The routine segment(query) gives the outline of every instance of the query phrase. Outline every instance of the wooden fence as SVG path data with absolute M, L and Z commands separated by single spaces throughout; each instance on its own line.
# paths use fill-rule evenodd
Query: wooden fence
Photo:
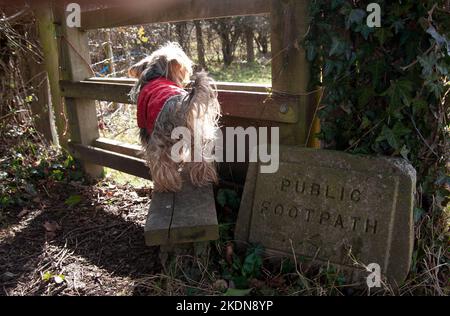
M 99 137 L 95 100 L 125 103 L 132 103 L 127 96 L 135 81 L 128 79 L 114 79 L 92 78 L 88 45 L 87 30 L 149 23 L 183 21 L 233 16 L 270 14 L 271 23 L 272 63 L 272 86 L 251 84 L 227 83 L 218 83 L 219 97 L 224 117 L 223 122 L 224 126 L 280 126 L 281 143 L 304 146 L 312 143 L 314 107 L 316 95 L 308 92 L 309 68 L 300 41 L 307 32 L 308 27 L 307 10 L 307 1 L 285 0 L 167 0 L 167 6 L 156 10 L 153 1 L 147 1 L 144 8 L 127 8 L 115 7 L 83 12 L 81 18 L 81 28 L 69 28 L 65 22 L 66 18 L 65 5 L 60 1 L 43 0 L 34 5 L 41 40 L 44 52 L 55 114 L 55 120 L 61 145 L 71 151 L 74 156 L 82 161 L 85 171 L 96 178 L 103 173 L 102 165 L 140 177 L 149 178 L 144 162 L 138 155 L 139 147 Z

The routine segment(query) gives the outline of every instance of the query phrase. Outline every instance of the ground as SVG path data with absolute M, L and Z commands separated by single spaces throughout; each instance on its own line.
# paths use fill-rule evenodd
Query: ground
M 5 295 L 120 295 L 141 294 L 146 291 L 139 286 L 139 280 L 146 275 L 156 275 L 161 272 L 156 248 L 144 246 L 143 229 L 149 202 L 148 190 L 139 190 L 125 186 L 119 186 L 102 182 L 94 186 L 87 186 L 76 183 L 68 184 L 56 183 L 42 183 L 42 191 L 34 200 L 34 205 L 29 208 L 8 213 L 7 226 L 0 231 L 0 266 L 4 267 L 1 293 Z M 79 196 L 81 201 L 72 207 L 64 202 L 71 197 Z M 60 285 L 50 275 L 61 275 L 64 280 Z

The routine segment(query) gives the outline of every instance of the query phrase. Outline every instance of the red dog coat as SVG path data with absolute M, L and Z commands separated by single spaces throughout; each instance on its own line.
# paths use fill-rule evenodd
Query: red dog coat
M 143 87 L 139 95 L 138 100 L 137 119 L 139 128 L 146 128 L 148 133 L 151 134 L 153 130 L 156 120 L 159 114 L 167 100 L 172 97 L 186 92 L 184 90 L 173 82 L 163 77 L 161 77 L 152 80 Z

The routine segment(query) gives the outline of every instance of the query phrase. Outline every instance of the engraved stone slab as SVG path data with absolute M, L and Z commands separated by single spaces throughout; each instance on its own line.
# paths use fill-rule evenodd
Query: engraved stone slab
M 355 266 L 352 256 L 365 266 L 375 262 L 380 265 L 382 273 L 391 280 L 398 283 L 403 281 L 409 270 L 413 245 L 413 193 L 415 186 L 415 171 L 405 160 L 384 158 L 360 157 L 339 152 L 289 147 L 280 147 L 280 166 L 278 172 L 274 174 L 259 173 L 259 165 L 250 164 L 236 228 L 236 240 L 263 244 L 269 252 L 307 257 L 322 262 L 330 262 L 351 271 Z

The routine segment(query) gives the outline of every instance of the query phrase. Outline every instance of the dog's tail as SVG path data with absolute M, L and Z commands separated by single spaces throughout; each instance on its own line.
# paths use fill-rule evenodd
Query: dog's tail
M 220 106 L 217 96 L 217 89 L 212 79 L 204 72 L 198 72 L 195 76 L 190 92 L 186 98 L 184 107 L 187 112 L 187 128 L 191 131 L 192 139 L 192 148 L 191 157 L 193 162 L 187 164 L 189 176 L 192 183 L 197 186 L 202 186 L 212 182 L 217 184 L 218 180 L 217 170 L 214 161 L 214 154 L 213 150 L 217 136 L 218 128 L 219 130 Z

